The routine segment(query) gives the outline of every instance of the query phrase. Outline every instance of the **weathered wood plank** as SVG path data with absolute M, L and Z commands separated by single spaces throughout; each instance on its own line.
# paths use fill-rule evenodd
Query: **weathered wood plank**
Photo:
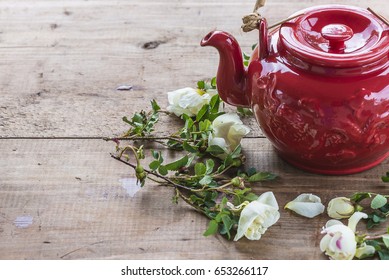
M 132 169 L 110 158 L 109 153 L 113 151 L 113 144 L 98 140 L 4 140 L 0 141 L 0 171 L 0 259 L 319 259 L 324 258 L 318 247 L 321 236 L 320 231 L 328 218 L 325 214 L 311 220 L 297 216 L 283 209 L 284 204 L 303 192 L 311 192 L 320 196 L 325 204 L 334 196 L 348 195 L 356 191 L 381 191 L 385 186 L 378 180 L 387 168 L 388 161 L 368 172 L 350 176 L 318 176 L 295 169 L 282 161 L 276 156 L 266 139 L 246 139 L 243 143 L 244 151 L 247 156 L 247 165 L 280 174 L 278 181 L 254 185 L 254 189 L 257 194 L 271 189 L 275 194 L 280 206 L 281 220 L 267 232 L 260 241 L 252 242 L 245 240 L 233 242 L 220 237 L 203 238 L 202 234 L 208 223 L 207 219 L 180 202 L 178 206 L 171 203 L 172 191 L 148 184 L 133 197 L 128 194 L 134 186 Z M 123 185 L 123 180 L 127 180 L 127 186 Z
M 119 121 L 122 116 L 131 114 L 137 109 L 146 107 L 148 100 L 154 98 L 165 106 L 167 91 L 195 84 L 197 80 L 215 76 L 219 56 L 213 48 L 199 48 L 199 41 L 210 30 L 217 28 L 231 32 L 240 42 L 244 51 L 248 52 L 258 36 L 254 33 L 244 35 L 240 30 L 241 16 L 250 12 L 255 1 L 150 1 L 61 1 L 15 1 L 7 0 L 0 3 L 0 137 L 49 137 L 80 136 L 86 137 L 107 136 L 120 133 L 125 126 Z M 269 0 L 262 12 L 271 22 L 275 22 L 303 8 L 318 4 L 327 4 L 327 0 L 303 1 Z M 388 17 L 389 3 L 385 0 L 378 0 L 368 4 Z M 366 1 L 332 1 L 332 2 L 364 6 Z M 122 84 L 133 85 L 133 91 L 115 91 Z M 158 47 L 153 49 L 141 48 L 146 42 L 159 42 Z M 257 128 L 252 135 L 261 135 Z

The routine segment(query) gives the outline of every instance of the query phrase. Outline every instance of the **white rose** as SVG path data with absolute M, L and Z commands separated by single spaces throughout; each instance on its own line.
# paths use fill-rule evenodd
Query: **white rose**
M 354 213 L 354 206 L 351 202 L 349 198 L 343 197 L 336 197 L 330 201 L 327 208 L 327 212 L 330 217 L 336 219 L 348 218 L 349 217 Z
M 235 242 L 241 238 L 241 237 L 246 236 L 247 239 L 252 240 L 259 240 L 269 227 L 273 225 L 277 222 L 280 217 L 279 208 L 273 192 L 266 192 L 261 195 L 256 201 L 253 201 L 243 208 L 239 219 L 237 233 L 234 239 Z
M 168 93 L 168 100 L 169 104 L 167 108 L 168 111 L 178 116 L 185 114 L 191 117 L 197 115 L 197 114 L 203 106 L 203 105 L 208 104 L 212 97 L 217 94 L 217 90 L 208 90 L 204 94 L 204 91 L 198 90 L 188 87 L 169 92 Z
M 321 251 L 325 253 L 330 259 L 339 260 L 349 260 L 353 259 L 356 253 L 356 249 L 357 243 L 355 239 L 355 234 L 357 223 L 363 218 L 368 218 L 367 214 L 360 212 L 356 212 L 350 217 L 349 221 L 348 226 L 346 226 L 338 220 L 332 220 L 328 221 L 326 225 L 323 229 L 322 233 L 325 234 L 320 243 L 320 247 Z
M 208 144 L 210 146 L 215 145 L 221 147 L 225 152 L 227 154 L 231 153 L 240 143 L 242 138 L 250 132 L 250 128 L 244 125 L 236 113 L 228 113 L 219 116 L 212 122 L 213 132 L 209 135 Z

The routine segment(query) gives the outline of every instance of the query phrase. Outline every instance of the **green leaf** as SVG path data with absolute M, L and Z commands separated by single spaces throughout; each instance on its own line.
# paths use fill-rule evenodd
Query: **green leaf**
M 213 180 L 211 176 L 207 175 L 203 177 L 199 182 L 202 186 L 207 185 L 209 185 Z
M 277 175 L 267 172 L 258 172 L 248 178 L 248 181 L 251 182 L 267 181 L 274 180 L 277 176 Z
M 212 173 L 215 165 L 214 161 L 212 159 L 208 159 L 207 161 L 206 159 L 206 174 L 208 175 Z
M 199 130 L 203 132 L 207 132 L 209 131 L 212 124 L 208 119 L 203 120 L 205 121 L 200 121 L 199 124 Z
M 248 108 L 238 107 L 237 108 L 237 113 L 243 116 L 243 117 L 248 116 L 252 116 L 253 114 L 252 110 Z
M 389 250 L 389 234 L 384 234 L 382 238 L 385 245 Z
M 379 208 L 380 211 L 385 214 L 389 213 L 389 203 L 388 203 L 382 207 Z
M 197 82 L 197 87 L 200 89 L 205 89 L 205 81 L 202 80 Z
M 370 198 L 371 196 L 371 194 L 367 192 L 357 192 L 359 193 L 354 193 L 350 198 L 351 201 L 357 203 L 367 198 Z
M 162 176 L 166 176 L 168 174 L 168 170 L 164 165 L 160 165 L 158 169 L 158 171 Z
M 387 250 L 380 250 L 382 251 L 378 251 L 378 253 L 380 260 L 389 260 L 389 251 Z
M 211 220 L 208 225 L 208 226 L 207 230 L 203 233 L 204 236 L 208 236 L 216 234 L 218 230 L 219 225 L 218 224 L 215 220 Z
M 249 60 L 250 59 L 250 55 L 247 55 L 247 54 L 243 52 L 243 56 L 244 60 Z
M 256 47 L 257 47 L 258 43 L 254 43 L 256 44 L 253 44 L 251 48 L 252 48 L 253 51 Z
M 247 170 L 247 175 L 250 177 L 255 174 L 257 173 L 256 169 L 252 167 Z
M 219 112 L 219 108 L 220 106 L 221 100 L 218 94 L 213 96 L 212 95 L 211 101 L 210 99 L 209 105 L 211 109 L 212 114 L 213 113 L 217 113 Z
M 375 240 L 368 240 L 367 239 L 366 244 L 374 247 L 376 251 L 378 251 L 382 250 L 382 249 L 379 242 Z
M 209 105 L 207 104 L 203 105 L 202 107 L 199 111 L 196 116 L 196 121 L 199 122 L 199 121 L 207 118 L 207 114 L 209 109 Z
M 249 202 L 254 201 L 258 199 L 258 196 L 255 194 L 250 192 L 250 194 L 249 192 L 246 196 L 245 194 L 245 200 L 248 200 Z
M 194 123 L 194 122 L 191 117 L 190 117 L 185 114 L 183 114 L 183 117 L 185 121 L 185 125 L 184 128 L 188 130 L 189 130 L 193 127 Z
M 216 145 L 212 145 L 208 147 L 206 151 L 206 152 L 216 155 L 225 153 L 225 152 L 220 146 Z
M 241 145 L 239 144 L 234 150 L 231 154 L 232 159 L 234 159 L 240 157 L 241 153 Z
M 184 141 L 182 146 L 184 150 L 190 153 L 196 153 L 198 152 L 197 147 L 193 146 L 192 146 L 186 141 Z
M 160 110 L 161 108 L 160 107 L 154 99 L 151 101 L 151 105 L 154 112 L 156 112 Z
M 211 87 L 214 89 L 216 89 L 217 84 L 216 83 L 216 77 L 213 77 L 211 80 Z
M 227 234 L 228 239 L 232 238 L 231 237 L 230 231 L 234 223 L 232 219 L 227 215 L 222 215 L 222 219 L 223 227 L 221 231 L 219 232 L 222 234 Z
M 151 151 L 153 157 L 158 160 L 160 157 L 161 153 L 154 150 Z
M 383 182 L 387 183 L 388 181 L 389 183 L 389 176 L 382 176 L 381 178 Z
M 196 163 L 195 166 L 195 175 L 200 176 L 205 174 L 206 172 L 206 167 L 203 163 L 199 162 L 201 163 Z
M 125 115 L 123 118 L 122 116 L 122 120 L 126 123 L 132 125 L 132 124 Z
M 385 218 L 381 217 L 376 214 L 373 214 L 372 217 L 373 222 L 376 223 L 380 223 L 380 222 L 385 220 Z
M 371 208 L 373 209 L 377 209 L 383 207 L 387 202 L 387 198 L 382 195 L 379 194 L 377 195 L 372 199 L 371 204 Z
M 186 154 L 185 156 L 173 162 L 166 164 L 165 167 L 168 170 L 175 171 L 181 168 L 182 167 L 186 166 L 187 163 L 189 158 L 188 157 Z
M 161 164 L 158 160 L 154 160 L 156 161 L 152 161 L 149 165 L 149 168 L 154 171 L 158 169 L 158 168 Z

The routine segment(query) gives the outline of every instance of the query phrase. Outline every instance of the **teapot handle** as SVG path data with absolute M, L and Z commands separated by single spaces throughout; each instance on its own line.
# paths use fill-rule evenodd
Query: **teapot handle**
M 259 54 L 259 59 L 261 60 L 269 56 L 269 44 L 268 27 L 267 20 L 264 18 L 260 19 L 260 20 L 258 24 L 259 34 L 259 44 L 258 48 Z

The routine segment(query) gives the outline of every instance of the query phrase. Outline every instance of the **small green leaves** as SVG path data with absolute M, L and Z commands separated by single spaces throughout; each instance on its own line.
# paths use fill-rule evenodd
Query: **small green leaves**
M 382 238 L 384 243 L 387 249 L 388 248 L 389 250 L 389 234 L 384 234 Z
M 168 168 L 167 170 L 166 166 L 162 165 L 160 165 L 158 169 L 158 171 L 162 176 L 166 176 L 168 173 Z
M 250 182 L 254 182 L 267 181 L 273 180 L 278 177 L 277 176 L 277 175 L 267 172 L 257 172 L 248 178 L 249 183 Z
M 200 163 L 196 163 L 194 169 L 195 167 L 195 175 L 200 176 L 205 174 L 207 169 L 206 170 L 206 166 L 203 163 L 199 162 Z
M 156 161 L 151 162 L 149 165 L 150 169 L 154 171 L 158 169 L 158 168 L 161 164 L 160 162 L 156 160 Z
M 358 203 L 367 198 L 370 198 L 371 196 L 371 194 L 366 192 L 357 192 L 359 193 L 354 193 L 350 198 L 351 201 L 355 203 Z
M 211 145 L 213 146 L 209 146 L 206 151 L 207 152 L 214 155 L 222 154 L 226 153 L 225 152 L 221 147 L 216 145 Z
M 379 194 L 375 196 L 371 202 L 371 208 L 373 209 L 377 209 L 383 207 L 387 202 L 387 198 L 382 195 Z
M 185 156 L 177 160 L 165 165 L 165 166 L 167 170 L 176 171 L 183 167 L 187 164 L 189 159 L 187 155 L 185 155 Z
M 389 172 L 386 172 L 386 175 L 381 177 L 382 181 L 385 182 L 389 182 Z
M 217 221 L 215 220 L 211 220 L 208 225 L 208 226 L 207 230 L 203 233 L 204 236 L 208 236 L 216 234 L 218 231 L 219 225 Z
M 197 83 L 197 87 L 198 89 L 206 91 L 207 90 L 212 89 L 216 89 L 216 77 L 213 77 L 210 82 L 209 82 L 202 80 L 198 81 Z
M 147 113 L 143 110 L 134 114 L 129 120 L 126 116 L 122 118 L 123 121 L 132 127 L 121 137 L 144 137 L 148 135 L 153 131 L 154 131 L 154 127 L 159 120 L 159 113 L 160 107 L 155 100 L 151 100 L 152 111 Z
M 266 172 L 258 172 L 252 168 L 246 173 L 242 171 L 245 161 L 240 143 L 242 137 L 248 133 L 249 127 L 244 128 L 245 133 L 236 138 L 236 134 L 227 134 L 229 138 L 234 138 L 233 145 L 221 146 L 222 140 L 212 141 L 212 139 L 218 138 L 222 139 L 227 137 L 222 135 L 215 136 L 216 131 L 222 132 L 229 129 L 220 125 L 231 120 L 240 124 L 240 119 L 238 115 L 233 117 L 223 111 L 223 103 L 217 93 L 216 76 L 209 81 L 199 81 L 196 89 L 192 89 L 191 93 L 200 98 L 205 103 L 199 103 L 195 115 L 189 109 L 183 113 L 167 110 L 181 117 L 183 125 L 179 130 L 167 137 L 155 137 L 151 134 L 159 120 L 159 114 L 168 113 L 162 109 L 155 100 L 151 100 L 151 109 L 147 112 L 142 110 L 134 113 L 132 117 L 123 117 L 123 121 L 131 127 L 122 137 L 132 141 L 138 141 L 142 144 L 146 141 L 157 143 L 159 149 L 161 145 L 175 151 L 179 151 L 179 155 L 169 160 L 165 159 L 161 150 L 151 150 L 151 155 L 147 169 L 142 166 L 141 162 L 145 157 L 143 146 L 137 147 L 132 145 L 130 149 L 121 147 L 119 141 L 115 141 L 119 161 L 122 157 L 129 160 L 123 162 L 135 169 L 136 176 L 143 186 L 146 179 L 150 179 L 159 186 L 170 187 L 174 188 L 173 203 L 182 200 L 210 219 L 207 229 L 203 234 L 207 236 L 218 233 L 224 235 L 230 240 L 232 231 L 236 230 L 241 210 L 236 210 L 233 205 L 245 205 L 259 198 L 246 185 L 274 179 L 276 175 Z M 186 97 L 188 93 L 176 91 L 175 96 L 181 100 L 180 94 Z M 251 110 L 240 108 L 240 114 L 249 115 Z M 218 117 L 224 115 L 230 117 L 223 121 L 213 121 Z M 136 158 L 136 165 L 129 162 L 132 158 Z M 129 152 L 133 151 L 134 157 L 130 157 Z M 249 56 L 245 55 L 245 60 L 250 60 Z M 171 100 L 173 96 L 168 94 Z
M 248 66 L 249 65 L 250 55 L 247 55 L 247 54 L 243 52 L 243 62 L 245 66 Z
M 249 116 L 253 116 L 253 114 L 252 110 L 248 108 L 238 107 L 237 108 L 237 113 L 242 116 L 244 117 Z
M 364 208 L 359 204 L 366 200 L 370 200 L 370 207 L 372 211 L 369 213 L 366 208 L 362 211 L 368 213 L 367 226 L 368 229 L 375 227 L 386 221 L 386 217 L 389 216 L 389 204 L 387 200 L 388 196 L 384 196 L 384 195 L 366 192 L 359 192 L 353 194 L 350 198 L 351 202 L 355 204 L 355 210 L 360 211 Z
M 152 109 L 154 112 L 158 112 L 161 108 L 160 107 L 154 99 L 152 100 L 151 101 Z

